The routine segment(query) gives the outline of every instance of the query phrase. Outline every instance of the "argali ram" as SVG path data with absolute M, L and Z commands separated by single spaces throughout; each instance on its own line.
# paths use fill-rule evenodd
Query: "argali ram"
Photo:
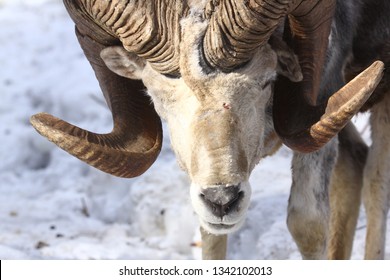
M 193 206 L 201 225 L 204 260 L 225 258 L 227 234 L 243 225 L 252 190 L 248 181 L 252 170 L 261 159 L 272 154 L 284 143 L 294 151 L 292 163 L 292 184 L 288 207 L 288 227 L 304 259 L 349 258 L 362 194 L 367 214 L 366 259 L 384 258 L 386 218 L 390 199 L 390 76 L 388 68 L 390 63 L 390 2 L 386 0 L 146 0 L 64 0 L 65 5 L 76 26 L 76 33 L 81 46 L 95 73 L 113 117 L 114 130 L 107 134 L 96 134 L 77 127 L 45 113 L 34 115 L 30 120 L 38 132 L 72 155 L 101 170 L 119 177 L 136 177 L 146 171 L 157 158 L 162 145 L 162 129 L 160 117 L 167 122 L 173 149 L 180 165 L 191 179 L 190 195 Z M 371 111 L 372 145 L 369 149 L 349 121 L 361 109 Z

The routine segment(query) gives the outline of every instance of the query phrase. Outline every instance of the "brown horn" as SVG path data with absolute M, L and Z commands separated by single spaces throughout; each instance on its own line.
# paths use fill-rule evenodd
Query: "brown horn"
M 371 94 L 382 77 L 383 66 L 382 62 L 376 62 L 354 80 L 336 93 L 325 104 L 317 104 L 317 100 L 326 53 L 332 20 L 335 9 L 336 1 L 318 1 L 314 5 L 303 3 L 294 10 L 289 17 L 288 27 L 285 34 L 290 44 L 298 56 L 304 79 L 298 83 L 294 83 L 283 77 L 279 77 L 274 87 L 273 116 L 275 129 L 285 144 L 294 150 L 301 152 L 311 152 L 320 148 L 336 135 L 358 111 Z
M 360 109 L 368 99 L 382 78 L 384 67 L 384 63 L 377 61 L 337 92 L 333 94 L 325 104 L 314 106 L 305 103 L 305 98 L 301 92 L 294 92 L 289 81 L 285 77 L 280 77 L 281 81 L 277 82 L 275 86 L 275 93 L 278 92 L 274 97 L 273 115 L 275 129 L 283 142 L 293 150 L 306 153 L 316 151 L 324 145 L 337 134 Z M 296 109 L 301 107 L 301 111 Z
M 107 102 L 112 112 L 114 124 L 113 132 L 106 134 L 96 134 L 79 128 L 45 113 L 37 114 L 31 118 L 31 122 L 38 132 L 66 151 L 89 164 L 105 172 L 122 177 L 133 177 L 138 176 L 147 170 L 153 163 L 161 150 L 162 140 L 162 134 L 161 121 L 150 102 L 149 98 L 144 95 L 144 88 L 141 82 L 127 79 L 116 75 L 107 68 L 100 56 L 100 52 L 108 46 L 120 44 L 119 40 L 108 34 L 105 30 L 101 29 L 77 6 L 76 1 L 64 0 L 65 4 L 76 25 L 76 32 L 81 46 L 94 71 Z M 91 39 L 87 34 L 95 36 Z
M 228 0 L 219 0 L 221 1 L 210 1 L 205 11 L 205 16 L 210 18 L 209 26 L 206 32 L 203 44 L 205 58 L 211 67 L 220 69 L 226 73 L 249 61 L 260 46 L 266 44 L 269 38 L 278 25 L 284 18 L 295 6 L 296 1 L 286 0 L 275 0 L 271 1 L 259 0 L 236 1 Z M 215 2 L 219 4 L 214 6 Z
M 155 70 L 163 74 L 179 75 L 179 53 L 180 31 L 180 20 L 186 11 L 187 7 L 185 1 L 177 0 L 109 0 L 74 0 L 73 2 L 79 2 L 78 6 L 84 15 L 97 24 L 108 33 L 120 40 L 127 51 L 134 53 L 147 60 Z M 71 0 L 63 0 L 68 3 Z

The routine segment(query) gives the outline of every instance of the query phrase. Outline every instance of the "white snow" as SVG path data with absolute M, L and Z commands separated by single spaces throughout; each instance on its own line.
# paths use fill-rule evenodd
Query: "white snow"
M 169 145 L 169 140 L 167 136 L 160 157 L 150 170 L 137 179 L 118 179 L 88 166 L 64 152 L 36 133 L 29 123 L 29 116 L 44 111 L 96 132 L 107 132 L 112 128 L 111 118 L 90 66 L 84 57 L 74 34 L 74 26 L 60 0 L 0 0 L 0 133 L 2 141 L 0 147 L 0 259 L 190 259 L 199 258 L 199 250 L 190 245 L 199 239 L 198 222 L 189 201 L 189 183 L 186 176 L 179 168 Z M 300 255 L 286 227 L 286 210 L 289 193 L 291 152 L 283 147 L 274 157 L 263 160 L 252 175 L 253 196 L 246 223 L 242 229 L 229 237 L 228 259 L 299 259 Z M 364 211 L 362 211 L 356 236 L 353 259 L 363 258 L 365 229 Z M 368 118 L 358 117 L 358 127 L 363 128 Z M 386 258 L 390 260 L 390 249 L 388 245 Z

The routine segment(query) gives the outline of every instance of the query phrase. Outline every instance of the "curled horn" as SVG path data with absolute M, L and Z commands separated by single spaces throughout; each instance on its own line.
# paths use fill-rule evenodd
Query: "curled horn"
M 292 8 L 292 1 L 287 0 L 271 1 L 257 0 L 246 1 L 220 0 L 221 1 L 210 0 L 205 10 L 205 16 L 210 19 L 208 28 L 206 32 L 203 44 L 205 59 L 212 68 L 216 68 L 226 72 L 233 70 L 238 66 L 247 62 L 252 58 L 257 49 L 266 43 L 275 29 Z
M 114 127 L 112 132 L 107 134 L 97 134 L 79 128 L 45 113 L 38 114 L 31 117 L 31 122 L 38 132 L 66 151 L 87 163 L 105 172 L 122 177 L 133 177 L 138 176 L 147 170 L 153 163 L 161 150 L 162 140 L 162 134 L 161 121 L 150 102 L 143 92 L 144 88 L 141 82 L 127 79 L 116 75 L 107 68 L 100 57 L 100 53 L 105 47 L 120 44 L 118 39 L 96 24 L 76 1 L 67 0 L 63 1 L 76 24 L 76 32 L 81 46 L 94 71 L 107 102 L 112 112 Z
M 302 152 L 311 152 L 320 148 L 343 128 L 369 97 L 381 78 L 383 65 L 378 61 L 361 76 L 339 91 L 333 97 L 323 104 L 317 104 L 321 75 L 323 70 L 330 28 L 336 5 L 336 0 L 318 0 L 314 1 L 296 0 L 249 0 L 245 1 L 223 0 L 210 0 L 205 13 L 210 23 L 203 42 L 205 60 L 211 67 L 227 72 L 231 71 L 250 60 L 258 49 L 266 43 L 278 25 L 283 23 L 284 18 L 288 16 L 288 27 L 285 31 L 290 45 L 298 56 L 304 79 L 298 83 L 294 83 L 283 77 L 279 77 L 274 88 L 273 116 L 275 129 L 284 143 L 294 150 Z
M 376 61 L 369 67 L 359 75 L 338 91 L 332 95 L 326 103 L 312 106 L 305 102 L 303 95 L 291 88 L 291 81 L 281 76 L 275 86 L 273 113 L 274 125 L 277 132 L 284 144 L 296 151 L 306 153 L 315 151 L 319 149 L 335 136 L 359 110 L 366 102 L 382 78 L 384 68 L 384 64 L 380 61 Z M 296 109 L 301 107 L 301 111 Z
M 332 20 L 336 4 L 335 0 L 327 1 L 305 1 L 310 3 L 306 4 L 304 0 L 289 16 L 288 27 L 285 36 L 298 56 L 304 79 L 300 83 L 295 83 L 283 77 L 278 77 L 274 89 L 273 117 L 275 129 L 284 143 L 295 151 L 304 152 L 312 152 L 319 149 L 335 136 L 361 108 L 375 89 L 383 75 L 384 66 L 382 62 L 375 62 L 360 75 L 353 79 L 344 87 L 332 95 L 328 100 L 321 104 L 317 104 L 319 90 L 324 64 Z
M 179 53 L 180 31 L 180 20 L 187 11 L 186 1 L 178 0 L 103 0 L 63 0 L 67 2 L 79 2 L 82 12 L 108 33 L 119 39 L 126 50 L 139 56 L 147 60 L 154 69 L 162 74 L 179 75 Z

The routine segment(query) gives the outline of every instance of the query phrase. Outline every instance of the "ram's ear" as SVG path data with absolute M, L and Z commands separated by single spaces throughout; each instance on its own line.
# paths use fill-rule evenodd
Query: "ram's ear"
M 134 80 L 138 80 L 142 79 L 142 75 L 145 64 L 145 60 L 139 57 L 135 54 L 127 51 L 121 46 L 114 46 L 105 48 L 101 51 L 100 55 L 107 67 L 112 71 L 118 75 Z
M 276 70 L 278 74 L 286 77 L 293 82 L 298 82 L 302 80 L 303 76 L 299 62 L 298 56 L 294 53 L 292 49 L 278 36 L 271 36 L 269 43 L 274 51 L 276 52 L 278 61 L 277 68 Z

